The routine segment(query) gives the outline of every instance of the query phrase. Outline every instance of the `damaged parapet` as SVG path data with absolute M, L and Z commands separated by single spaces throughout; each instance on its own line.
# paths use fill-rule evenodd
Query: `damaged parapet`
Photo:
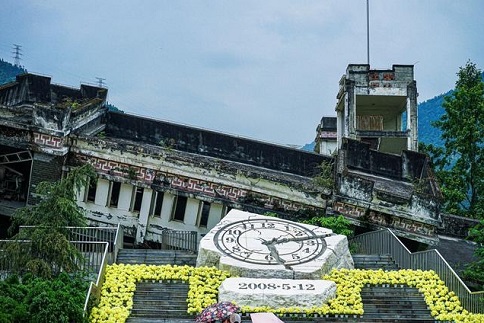
M 441 199 L 441 193 L 434 178 L 426 155 L 417 152 L 406 150 L 402 151 L 400 156 L 379 152 L 370 148 L 370 144 L 348 139 L 343 139 L 343 145 L 338 154 L 336 186 L 334 197 L 333 212 L 344 215 L 360 226 L 368 226 L 372 228 L 391 228 L 399 236 L 428 244 L 435 244 L 439 241 L 435 231 L 440 224 L 439 208 Z
M 30 146 L 39 151 L 54 155 L 65 155 L 68 149 L 65 144 L 66 138 L 71 132 L 84 132 L 102 128 L 100 119 L 104 113 L 107 94 L 107 89 L 83 84 L 78 89 L 52 84 L 50 77 L 31 74 L 23 74 L 16 77 L 16 81 L 3 85 L 0 89 L 0 125 L 6 135 L 1 137 L 4 144 L 16 147 L 9 140 L 18 141 L 18 138 L 23 138 L 22 145 Z
M 341 147 L 343 138 L 354 139 L 369 143 L 373 149 L 384 152 L 400 154 L 401 150 L 410 150 L 417 151 L 418 145 L 417 120 L 417 90 L 414 76 L 413 65 L 395 65 L 389 70 L 380 70 L 370 69 L 369 65 L 360 65 L 352 64 L 347 67 L 346 74 L 341 78 L 339 91 L 337 97 L 338 101 L 336 107 L 337 114 L 338 142 L 338 147 Z
M 321 120 L 317 127 L 316 131 L 315 146 L 314 151 L 319 154 L 330 156 L 336 153 L 338 148 L 337 143 L 337 117 L 330 117 L 324 116 Z

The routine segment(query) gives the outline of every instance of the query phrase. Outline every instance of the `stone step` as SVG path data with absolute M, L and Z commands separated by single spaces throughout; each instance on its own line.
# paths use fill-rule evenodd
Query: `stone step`
M 189 288 L 188 284 L 179 282 L 141 282 L 137 284 L 133 299 L 133 307 L 128 322 L 144 322 L 131 320 L 136 318 L 151 319 L 157 319 L 161 320 L 153 322 L 168 322 L 167 319 L 173 320 L 176 319 L 190 319 L 194 320 L 192 316 L 187 314 L 187 305 L 186 300 Z
M 354 263 L 355 268 L 360 269 L 366 269 L 375 270 L 379 269 L 388 270 L 398 270 L 399 268 L 395 263 L 390 255 L 373 255 L 357 254 L 352 255 Z
M 373 302 L 369 303 L 365 298 L 366 304 L 364 304 L 365 312 L 366 310 L 379 309 L 396 309 L 414 309 L 419 310 L 421 309 L 428 310 L 428 307 L 426 303 L 410 303 L 402 301 L 400 302 L 387 303 L 379 302 Z
M 393 320 L 397 318 L 401 320 L 416 321 L 433 321 L 432 317 L 422 294 L 415 288 L 406 286 L 398 287 L 374 286 L 370 285 L 363 288 L 361 292 L 362 301 L 363 301 L 364 314 L 362 318 L 366 320 Z
M 433 319 L 425 318 L 417 318 L 419 317 L 411 318 L 396 317 L 378 318 L 365 318 L 365 316 L 359 317 L 361 316 L 353 317 L 352 315 L 348 315 L 348 317 L 337 317 L 331 316 L 327 317 L 307 318 L 298 318 L 280 317 L 280 319 L 286 323 L 305 323 L 312 322 L 316 323 L 339 322 L 347 322 L 370 323 L 379 322 L 384 323 L 388 322 L 399 323 L 413 322 L 424 323 L 445 323 Z M 250 318 L 242 318 L 242 322 L 250 322 Z
M 126 321 L 126 323 L 192 323 L 194 322 L 194 318 L 181 319 L 179 318 L 156 318 L 136 317 L 129 317 Z
M 166 309 L 150 308 L 142 308 L 134 309 L 134 307 L 131 311 L 130 317 L 136 317 L 159 318 L 188 318 L 193 316 L 187 314 L 187 309 L 170 309 L 164 308 Z
M 166 264 L 177 265 L 185 265 L 196 266 L 196 261 L 197 255 L 188 251 L 170 250 L 142 249 L 121 249 L 118 254 L 117 263 L 134 264 L 145 264 L 162 265 Z

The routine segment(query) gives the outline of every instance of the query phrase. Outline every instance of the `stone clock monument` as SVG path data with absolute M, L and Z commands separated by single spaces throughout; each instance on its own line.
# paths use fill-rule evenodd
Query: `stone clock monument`
M 334 234 L 331 230 L 324 228 L 236 210 L 231 210 L 223 220 L 207 234 L 203 238 L 200 243 L 197 266 L 214 266 L 220 269 L 229 271 L 233 276 L 252 278 L 307 279 L 319 279 L 334 268 L 353 268 L 353 262 L 348 247 L 348 242 L 346 236 Z

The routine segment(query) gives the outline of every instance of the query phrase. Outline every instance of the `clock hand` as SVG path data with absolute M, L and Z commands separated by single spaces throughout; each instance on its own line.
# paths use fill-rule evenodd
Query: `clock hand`
M 287 238 L 288 237 L 281 238 L 274 238 L 268 241 L 264 241 L 261 243 L 266 244 L 270 243 L 273 244 L 277 244 L 289 242 L 294 241 L 303 241 L 324 238 L 334 235 L 334 233 L 328 233 L 330 234 L 325 234 L 317 235 L 309 237 L 299 237 Z
M 277 250 L 274 245 L 269 243 L 270 244 L 265 244 L 269 250 L 270 251 L 270 255 L 280 264 L 284 265 L 285 261 L 285 260 L 281 258 Z

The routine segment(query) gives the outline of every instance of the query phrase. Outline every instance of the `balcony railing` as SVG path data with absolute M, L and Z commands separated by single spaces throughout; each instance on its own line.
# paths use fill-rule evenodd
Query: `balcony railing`
M 484 313 L 484 291 L 476 292 L 471 292 L 465 284 L 440 254 L 437 250 L 433 249 L 414 253 L 410 252 L 391 230 L 387 229 L 366 233 L 355 237 L 351 240 L 358 249 L 356 253 L 369 254 L 387 254 L 391 255 L 396 264 L 405 269 L 434 270 L 445 283 L 447 287 L 457 295 L 463 307 L 467 310 L 474 313 Z

